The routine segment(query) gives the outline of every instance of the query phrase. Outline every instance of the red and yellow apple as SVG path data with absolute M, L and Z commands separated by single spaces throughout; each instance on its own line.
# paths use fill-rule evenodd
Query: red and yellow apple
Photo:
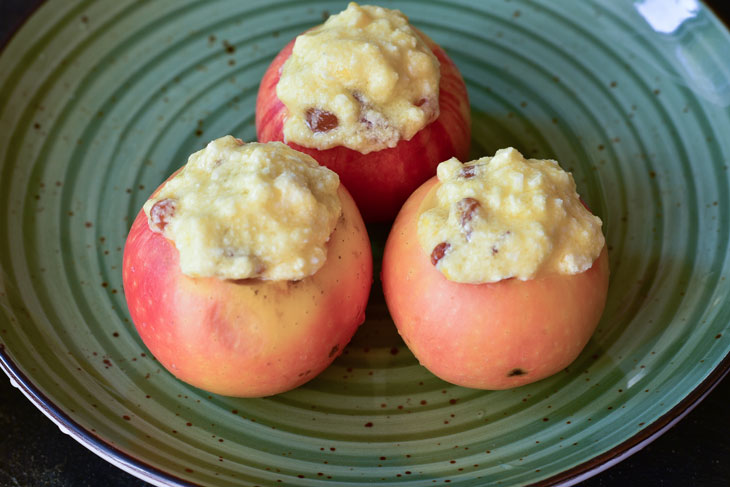
M 387 240 L 383 258 L 381 278 L 388 308 L 401 336 L 422 365 L 443 380 L 466 387 L 495 390 L 516 387 L 542 379 L 562 370 L 575 360 L 592 335 L 602 314 L 607 293 L 609 270 L 605 246 L 590 269 L 578 274 L 551 274 L 529 280 L 507 279 L 492 283 L 468 284 L 450 281 L 431 263 L 429 255 L 422 249 L 417 236 L 417 220 L 424 200 L 432 195 L 439 181 L 434 177 L 419 188 L 406 202 L 396 219 Z
M 342 214 L 329 240 L 327 261 L 315 274 L 298 281 L 270 281 L 258 279 L 226 280 L 213 277 L 195 278 L 184 275 L 179 267 L 179 255 L 174 243 L 150 228 L 145 213 L 140 211 L 132 226 L 124 248 L 123 275 L 124 291 L 132 319 L 140 336 L 153 355 L 176 377 L 199 388 L 219 394 L 244 397 L 268 396 L 292 389 L 310 380 L 327 367 L 342 351 L 364 319 L 366 305 L 372 281 L 372 257 L 366 228 L 353 200 L 341 184 L 338 191 L 342 206 Z
M 355 200 L 366 222 L 391 221 L 410 194 L 422 183 L 435 174 L 436 167 L 441 161 L 454 157 L 464 160 L 468 155 L 471 135 L 469 102 L 465 84 L 457 67 L 441 47 L 421 33 L 422 37 L 440 62 L 439 117 L 422 129 L 409 140 L 402 140 L 394 147 L 364 154 L 342 146 L 321 150 L 305 147 L 289 141 L 288 145 L 315 158 L 318 162 L 336 172 Z M 280 79 L 282 66 L 291 55 L 295 40 L 291 40 L 277 55 L 267 70 L 260 84 L 256 108 L 256 125 L 259 142 L 284 141 L 283 126 L 288 113 L 286 106 L 277 98 L 276 87 Z

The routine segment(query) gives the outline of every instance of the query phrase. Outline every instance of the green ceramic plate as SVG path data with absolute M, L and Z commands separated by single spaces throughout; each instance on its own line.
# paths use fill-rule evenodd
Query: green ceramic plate
M 383 1 L 406 12 L 415 24 L 444 46 L 464 73 L 473 107 L 475 157 L 511 144 L 530 156 L 555 158 L 573 172 L 583 196 L 604 221 L 610 250 L 612 281 L 605 317 L 584 353 L 566 371 L 533 385 L 500 393 L 470 390 L 445 384 L 421 368 L 395 332 L 376 281 L 367 320 L 341 358 L 316 379 L 295 391 L 266 399 L 244 400 L 211 395 L 175 380 L 150 356 L 131 325 L 121 286 L 122 247 L 131 219 L 153 188 L 208 140 L 228 133 L 254 140 L 254 109 L 258 80 L 277 51 L 292 37 L 346 6 L 342 1 L 139 1 L 53 1 L 39 9 L 0 54 L 0 364 L 31 400 L 83 444 L 133 474 L 160 485 L 296 485 L 433 484 L 473 485 L 574 482 L 626 456 L 669 426 L 728 370 L 730 345 L 729 179 L 730 149 L 730 33 L 706 8 L 692 1 L 550 2 Z M 372 227 L 376 252 L 388 229 Z

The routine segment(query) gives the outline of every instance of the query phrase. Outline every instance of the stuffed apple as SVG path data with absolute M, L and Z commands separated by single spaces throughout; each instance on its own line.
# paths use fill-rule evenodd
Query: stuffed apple
M 248 397 L 266 396 L 292 389 L 315 377 L 339 355 L 363 320 L 372 278 L 372 261 L 368 235 L 356 206 L 335 173 L 317 164 L 313 159 L 280 143 L 247 144 L 228 135 L 212 142 L 204 149 L 192 155 L 186 165 L 158 188 L 145 204 L 132 225 L 124 250 L 123 283 L 130 314 L 139 334 L 154 356 L 175 376 L 199 388 L 225 395 Z
M 392 221 L 405 200 L 420 184 L 435 174 L 436 164 L 451 157 L 467 158 L 470 141 L 470 110 L 465 84 L 455 64 L 437 44 L 409 24 L 407 17 L 399 11 L 350 3 L 347 9 L 294 39 L 276 56 L 261 81 L 256 105 L 256 125 L 259 142 L 283 141 L 292 147 L 312 156 L 321 164 L 335 171 L 352 194 L 366 222 L 375 221 Z
M 463 164 L 454 158 L 439 165 L 438 175 L 424 184 L 408 199 L 397 218 L 386 243 L 381 274 L 387 305 L 401 336 L 422 365 L 444 380 L 467 387 L 483 389 L 504 389 L 531 383 L 561 371 L 578 356 L 596 328 L 605 305 L 609 274 L 608 259 L 600 219 L 589 212 L 578 197 L 572 177 L 554 161 L 526 159 L 514 149 L 504 149 L 489 157 Z

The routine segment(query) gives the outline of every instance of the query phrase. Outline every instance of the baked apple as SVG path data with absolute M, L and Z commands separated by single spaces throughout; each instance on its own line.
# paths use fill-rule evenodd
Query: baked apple
M 405 200 L 420 184 L 435 174 L 436 164 L 451 157 L 467 158 L 470 141 L 470 110 L 465 84 L 455 64 L 439 46 L 424 34 L 410 25 L 406 16 L 399 11 L 350 3 L 347 9 L 288 43 L 271 63 L 260 84 L 256 109 L 256 125 L 259 142 L 283 141 L 292 147 L 313 157 L 321 164 L 335 171 L 352 194 L 366 222 L 392 221 Z
M 292 389 L 316 376 L 338 356 L 363 320 L 372 278 L 372 258 L 366 229 L 352 198 L 333 172 L 317 164 L 313 159 L 280 143 L 246 144 L 228 135 L 210 143 L 206 148 L 192 155 L 185 166 L 158 188 L 135 218 L 124 248 L 123 283 L 130 314 L 141 338 L 155 357 L 176 377 L 199 388 L 224 395 L 248 397 L 268 396 Z
M 527 160 L 515 149 L 504 149 L 489 157 L 463 164 L 454 158 L 439 165 L 438 175 L 421 186 L 406 202 L 395 221 L 385 247 L 381 275 L 387 306 L 402 338 L 423 366 L 447 382 L 478 389 L 505 389 L 537 381 L 566 368 L 579 354 L 593 333 L 603 311 L 608 288 L 609 266 L 600 219 L 590 214 L 577 195 L 574 180 L 553 161 Z

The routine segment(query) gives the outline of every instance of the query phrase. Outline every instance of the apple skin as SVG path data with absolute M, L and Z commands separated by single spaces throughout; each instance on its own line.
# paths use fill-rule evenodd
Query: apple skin
M 423 200 L 432 197 L 439 181 L 434 177 L 418 189 L 406 202 L 395 221 L 385 246 L 381 277 L 387 306 L 401 336 L 422 365 L 444 381 L 471 388 L 494 390 L 511 388 L 537 381 L 565 369 L 579 354 L 593 334 L 604 309 L 608 286 L 609 269 L 607 252 L 605 246 L 590 269 L 575 275 L 555 274 L 524 281 L 513 278 L 493 283 L 468 284 L 449 281 L 431 264 L 429 256 L 422 249 L 417 236 L 417 220 Z
M 395 147 L 364 154 L 342 146 L 321 150 L 304 147 L 292 142 L 286 143 L 293 148 L 310 155 L 323 165 L 336 172 L 355 200 L 365 221 L 370 222 L 392 221 L 407 198 L 419 185 L 435 174 L 437 164 L 452 157 L 464 160 L 468 157 L 471 137 L 471 123 L 469 102 L 466 87 L 457 67 L 441 47 L 421 33 L 421 35 L 441 63 L 441 71 L 439 101 L 440 115 L 436 120 L 425 127 L 409 140 L 401 140 Z M 283 126 L 288 110 L 276 95 L 276 86 L 280 80 L 282 64 L 290 57 L 295 40 L 291 40 L 277 55 L 265 73 L 259 88 L 256 107 L 256 119 L 257 137 L 260 142 L 284 141 Z
M 225 280 L 214 278 L 192 278 L 180 273 L 179 255 L 174 243 L 149 228 L 145 213 L 140 211 L 132 226 L 125 245 L 123 263 L 123 283 L 130 314 L 140 336 L 153 355 L 176 377 L 206 391 L 229 396 L 258 397 L 273 395 L 292 389 L 312 379 L 329 365 L 342 351 L 365 318 L 365 310 L 372 281 L 372 255 L 366 229 L 353 200 L 342 184 L 338 191 L 344 210 L 328 243 L 328 257 L 323 267 L 315 274 L 299 281 Z

